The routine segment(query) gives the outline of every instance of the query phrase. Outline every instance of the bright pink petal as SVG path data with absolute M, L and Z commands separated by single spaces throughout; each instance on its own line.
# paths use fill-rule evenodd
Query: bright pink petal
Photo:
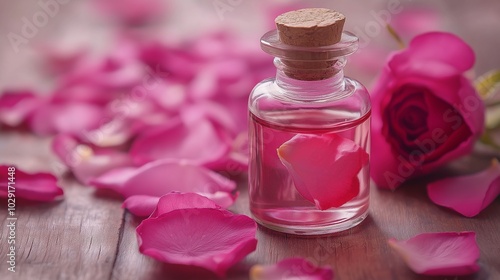
M 193 164 L 167 160 L 162 160 L 149 163 L 139 168 L 119 168 L 108 172 L 92 180 L 91 184 L 99 188 L 106 188 L 111 189 L 121 194 L 126 197 L 137 195 L 145 195 L 159 197 L 171 192 L 176 192 L 189 193 L 193 192 L 204 196 L 212 200 L 219 205 L 226 208 L 233 204 L 239 194 L 232 194 L 236 187 L 234 182 L 208 169 Z
M 89 184 L 91 180 L 107 172 L 116 168 L 123 167 L 132 166 L 132 162 L 128 154 L 121 152 L 113 150 L 105 150 L 101 151 L 94 151 L 94 153 L 88 157 L 82 157 L 80 162 L 79 162 L 72 167 L 72 171 L 76 178 L 81 182 L 85 184 Z
M 138 169 L 135 176 L 131 177 L 126 183 L 123 189 L 123 193 L 127 197 L 131 195 L 142 194 L 161 196 L 172 191 L 206 193 L 214 193 L 218 191 L 230 192 L 235 190 L 236 186 L 234 182 L 216 173 L 202 167 L 197 166 L 193 164 L 166 160 L 162 160 L 147 164 Z
M 160 199 L 159 197 L 143 195 L 136 195 L 128 197 L 123 203 L 122 207 L 127 209 L 134 215 L 140 217 L 147 217 L 151 215 L 157 206 L 158 202 Z
M 397 75 L 402 75 L 416 72 L 429 75 L 433 77 L 448 77 L 462 73 L 470 69 L 474 65 L 475 59 L 475 55 L 473 49 L 459 37 L 450 33 L 442 32 L 430 32 L 415 37 L 411 42 L 408 49 L 400 52 L 393 56 L 389 63 L 390 67 L 394 70 Z
M 474 174 L 448 178 L 430 183 L 427 188 L 429 197 L 433 202 L 439 205 L 450 208 L 467 217 L 473 217 L 477 215 L 490 204 L 491 204 L 500 193 L 500 166 L 496 160 L 492 165 L 486 170 Z
M 262 266 L 260 265 L 256 265 L 251 268 L 250 275 L 250 280 L 274 280 L 278 279 L 283 280 L 292 280 L 296 279 L 307 280 L 333 280 L 333 271 L 329 266 L 321 267 L 317 267 L 305 259 L 301 258 L 291 258 L 289 259 L 285 259 L 273 265 Z
M 476 263 L 480 256 L 480 252 L 476 242 L 474 232 L 444 232 L 442 233 L 426 233 L 418 235 L 408 240 L 400 241 L 393 239 L 388 240 L 389 244 L 403 259 L 410 269 L 419 274 L 429 275 L 456 276 L 472 274 L 478 271 L 479 267 Z
M 255 238 L 257 224 L 250 218 L 243 215 L 236 215 L 226 210 L 210 208 L 194 208 L 190 209 L 174 210 L 154 218 L 149 218 L 143 221 L 137 228 L 137 233 L 140 252 L 166 263 L 201 267 L 214 272 L 220 276 L 224 276 L 227 270 L 250 253 L 255 250 L 257 242 Z
M 89 51 L 87 47 L 82 44 L 74 42 L 59 42 L 55 43 L 52 41 L 49 43 L 43 43 L 37 46 L 37 51 L 43 61 L 45 67 L 46 67 L 52 72 L 56 74 L 63 74 L 68 71 L 69 71 L 81 60 L 85 58 Z
M 93 179 L 105 173 L 110 170 L 120 167 L 132 166 L 132 162 L 128 154 L 112 149 L 94 148 L 90 146 L 78 143 L 73 137 L 66 135 L 59 135 L 53 139 L 52 148 L 58 157 L 70 168 L 72 172 L 79 181 L 85 184 L 87 184 Z
M 320 136 L 304 135 L 298 135 L 286 142 L 278 148 L 278 154 L 281 161 L 286 167 L 293 179 L 295 186 L 301 195 L 306 199 L 314 203 L 318 209 L 324 210 L 333 207 L 339 207 L 357 196 L 359 192 L 359 181 L 357 177 L 362 167 L 368 163 L 368 154 L 354 142 L 346 138 L 333 134 Z
M 133 143 L 131 150 L 131 154 L 136 164 L 143 164 L 154 160 L 161 159 L 188 160 L 194 163 L 203 164 L 216 161 L 227 154 L 229 150 L 229 145 L 220 132 L 210 121 L 204 119 L 188 124 L 182 122 L 174 126 L 149 132 L 138 139 Z
M 153 218 L 159 217 L 161 215 L 170 212 L 174 210 L 186 209 L 201 208 L 207 208 L 220 209 L 221 207 L 211 200 L 203 196 L 199 195 L 195 193 L 180 193 L 172 192 L 161 197 L 158 202 L 156 207 L 152 213 L 150 217 Z
M 135 215 L 143 217 L 151 215 L 157 206 L 158 202 L 161 197 L 154 196 L 140 195 L 135 195 L 127 198 L 124 203 L 123 206 Z M 217 205 L 217 208 L 226 208 L 232 205 L 238 197 L 239 193 L 233 195 L 229 193 L 223 192 L 216 192 L 215 194 L 211 194 L 197 195 L 209 201 L 211 205 Z M 109 188 L 118 192 L 120 189 L 113 186 Z M 204 208 L 210 208 L 206 204 Z M 171 192 L 170 194 L 176 193 L 178 192 Z M 168 193 L 164 196 L 170 195 Z M 157 214 L 153 216 L 158 216 Z
M 98 188 L 107 189 L 113 190 L 118 193 L 122 193 L 122 190 L 128 180 L 134 176 L 136 176 L 138 168 L 134 167 L 122 167 L 120 168 L 116 168 L 109 171 L 95 178 L 90 180 L 89 184 Z M 158 198 L 160 196 L 153 196 Z
M 0 124 L 4 124 L 11 127 L 16 127 L 24 123 L 28 117 L 29 117 L 40 103 L 40 99 L 35 96 L 32 92 L 28 91 L 5 91 L 0 96 Z
M 223 104 L 215 103 L 216 102 L 203 101 L 186 107 L 182 109 L 181 113 L 183 118 L 187 123 L 191 123 L 196 122 L 200 120 L 206 119 L 210 121 L 226 131 L 233 133 L 237 131 L 236 124 L 234 117 L 227 109 Z
M 71 102 L 80 103 L 89 103 L 97 105 L 104 105 L 118 97 L 118 93 L 98 86 L 87 83 L 83 83 L 75 85 L 67 86 L 62 86 L 55 91 L 52 96 L 54 102 L 65 103 Z
M 80 103 L 49 103 L 37 108 L 30 119 L 30 128 L 37 134 L 44 135 L 48 135 L 60 133 L 64 133 L 79 136 L 83 136 L 87 132 L 98 127 L 106 119 L 105 117 L 104 110 L 100 107 L 95 105 Z
M 14 190 L 15 198 L 23 198 L 28 200 L 41 201 L 51 201 L 63 195 L 63 191 L 57 184 L 57 179 L 54 175 L 47 173 L 37 173 L 31 174 L 14 167 L 15 171 L 13 172 L 9 170 L 9 166 L 4 165 L 0 165 L 0 196 L 5 197 L 9 197 L 9 190 Z M 12 177 L 15 179 L 10 179 Z
M 214 162 L 208 163 L 204 165 L 204 166 L 213 170 L 226 172 L 229 176 L 235 176 L 240 175 L 247 172 L 248 168 L 249 153 L 248 148 L 248 132 L 243 132 L 238 134 L 232 142 L 231 151 L 225 156 Z

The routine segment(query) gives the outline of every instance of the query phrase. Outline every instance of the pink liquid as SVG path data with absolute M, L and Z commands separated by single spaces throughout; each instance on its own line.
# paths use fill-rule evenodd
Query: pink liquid
M 278 231 L 295 234 L 308 235 L 326 234 L 341 231 L 353 227 L 362 221 L 367 216 L 369 192 L 369 165 L 365 166 L 357 175 L 360 182 L 360 192 L 355 198 L 340 207 L 320 210 L 311 202 L 305 199 L 296 189 L 292 179 L 284 165 L 280 161 L 276 151 L 278 147 L 298 134 L 320 135 L 329 134 L 335 134 L 350 139 L 369 153 L 369 144 L 370 112 L 359 118 L 354 118 L 350 112 L 346 112 L 318 110 L 310 109 L 311 110 L 281 111 L 266 114 L 267 121 L 261 119 L 250 113 L 250 153 L 249 186 L 250 206 L 253 216 L 257 221 L 265 226 Z

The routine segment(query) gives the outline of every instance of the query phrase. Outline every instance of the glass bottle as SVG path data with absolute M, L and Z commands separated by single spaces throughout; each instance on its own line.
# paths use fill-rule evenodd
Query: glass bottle
M 264 51 L 274 56 L 274 63 L 277 68 L 276 77 L 265 80 L 255 86 L 249 98 L 249 139 L 250 151 L 249 174 L 249 196 L 251 212 L 256 221 L 266 227 L 281 232 L 302 235 L 319 235 L 332 233 L 348 229 L 360 223 L 368 215 L 369 191 L 370 116 L 371 110 L 369 94 L 362 84 L 344 76 L 343 71 L 347 57 L 358 49 L 358 38 L 349 32 L 343 32 L 339 43 L 317 47 L 292 46 L 281 42 L 278 30 L 267 32 L 261 39 L 261 46 Z M 318 207 L 318 201 L 324 200 L 328 204 L 327 198 L 333 201 L 344 194 L 340 195 L 339 183 L 342 188 L 351 189 L 351 184 L 357 192 L 349 197 L 347 202 L 331 207 Z M 351 164 L 352 158 L 341 159 L 343 146 L 348 147 L 347 156 L 354 150 L 367 159 L 354 169 Z M 285 153 L 296 161 L 287 163 L 280 153 L 280 149 L 289 149 Z M 333 139 L 345 144 L 327 144 L 323 145 L 323 139 Z M 331 156 L 330 147 L 337 148 L 332 153 L 341 158 L 337 163 Z M 326 189 L 314 189 L 313 183 L 326 185 Z M 313 141 L 308 144 L 309 139 L 316 139 L 320 145 Z M 308 168 L 302 172 L 293 168 Z M 328 182 L 333 182 L 331 191 Z M 342 186 L 342 182 L 347 182 L 348 186 Z M 305 140 L 298 142 L 293 139 Z

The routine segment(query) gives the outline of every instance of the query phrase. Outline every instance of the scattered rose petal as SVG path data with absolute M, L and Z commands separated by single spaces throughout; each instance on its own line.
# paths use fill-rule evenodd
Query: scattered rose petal
M 100 87 L 95 85 L 85 84 L 76 84 L 78 85 L 66 86 L 62 86 L 55 90 L 53 94 L 53 101 L 59 103 L 73 102 L 82 103 L 89 103 L 95 105 L 102 106 L 110 102 L 118 96 L 118 91 L 114 91 Z
M 133 144 L 130 152 L 133 159 L 136 164 L 142 164 L 159 159 L 189 160 L 198 164 L 205 164 L 217 161 L 229 152 L 229 145 L 215 126 L 208 120 L 203 119 L 190 123 L 181 122 L 173 126 L 167 127 L 163 129 L 155 129 L 139 137 Z
M 86 46 L 84 46 L 83 42 L 69 41 L 61 41 L 54 43 L 53 41 L 49 42 L 44 42 L 36 46 L 36 50 L 38 51 L 43 64 L 42 66 L 47 68 L 55 74 L 63 74 L 68 71 L 73 67 L 88 54 L 89 50 Z
M 36 201 L 51 201 L 63 195 L 63 191 L 57 184 L 57 179 L 54 175 L 47 173 L 32 173 L 34 174 L 27 173 L 15 167 L 15 173 L 11 172 L 10 166 L 4 165 L 0 165 L 0 196 L 7 197 L 10 189 L 9 186 L 14 187 L 15 191 L 14 193 L 16 198 L 21 198 Z M 9 173 L 13 174 L 13 180 L 9 180 L 10 176 Z M 9 182 L 15 183 L 9 185 Z
M 476 263 L 480 256 L 480 252 L 476 242 L 474 232 L 445 232 L 441 233 L 426 233 L 418 235 L 408 240 L 399 241 L 391 238 L 388 243 L 403 259 L 410 269 L 419 274 L 429 275 L 452 276 L 468 275 L 478 271 L 479 267 Z
M 233 204 L 237 196 L 232 194 L 236 187 L 236 183 L 208 169 L 189 163 L 167 160 L 161 160 L 149 163 L 139 168 L 134 169 L 128 168 L 123 168 L 116 170 L 112 170 L 91 181 L 91 184 L 99 188 L 107 188 L 112 189 L 126 197 L 137 195 L 145 195 L 159 197 L 171 192 L 197 193 L 215 201 L 219 206 L 227 207 Z
M 500 193 L 500 164 L 495 160 L 489 168 L 483 171 L 474 174 L 448 178 L 430 183 L 427 188 L 429 197 L 433 202 L 439 205 L 450 208 L 467 217 L 473 217 L 477 215 L 484 209 L 493 202 Z
M 333 207 L 339 207 L 357 196 L 359 192 L 359 181 L 357 177 L 362 167 L 368 163 L 369 156 L 365 151 L 352 141 L 346 138 L 333 134 L 320 136 L 306 135 L 298 135 L 286 142 L 278 148 L 278 155 L 281 161 L 285 166 L 292 177 L 296 188 L 304 198 L 314 203 L 318 209 L 324 210 Z
M 170 212 L 174 210 L 184 209 L 199 208 L 209 208 L 218 209 L 222 208 L 213 201 L 209 199 L 204 196 L 199 195 L 195 193 L 183 193 L 173 192 L 160 197 L 156 207 L 151 215 L 151 218 L 155 218 L 165 213 Z
M 128 154 L 114 149 L 96 148 L 80 143 L 74 138 L 68 135 L 61 134 L 54 138 L 52 144 L 52 148 L 55 153 L 70 169 L 74 175 L 81 183 L 86 184 L 90 183 L 92 179 L 98 177 L 106 172 L 119 167 L 131 166 L 132 162 Z
M 232 143 L 230 152 L 226 156 L 221 158 L 217 161 L 206 164 L 204 166 L 213 170 L 219 171 L 223 171 L 227 174 L 231 176 L 236 176 L 247 172 L 248 168 L 249 153 L 248 148 L 248 132 L 242 132 L 236 136 Z
M 203 196 L 193 193 L 186 193 L 184 194 L 176 192 L 172 192 L 161 197 L 141 195 L 136 195 L 128 197 L 124 202 L 122 206 L 127 209 L 133 214 L 140 217 L 147 217 L 145 216 L 157 217 L 162 214 L 178 209 L 191 208 L 222 208 L 213 201 Z
M 60 133 L 64 133 L 82 137 L 89 131 L 96 128 L 106 119 L 104 111 L 101 107 L 95 105 L 82 103 L 49 103 L 41 104 L 34 112 L 29 121 L 30 122 L 30 126 L 34 133 L 41 135 L 50 135 Z
M 90 180 L 89 184 L 94 186 L 98 188 L 109 189 L 114 191 L 118 193 L 122 193 L 122 189 L 125 185 L 128 180 L 134 176 L 136 176 L 138 168 L 136 167 L 122 167 L 120 168 L 116 168 L 109 171 L 91 180 Z M 158 198 L 160 196 L 154 196 Z
M 127 209 L 134 215 L 140 217 L 147 217 L 151 215 L 157 206 L 158 202 L 160 198 L 155 196 L 139 195 L 135 195 L 129 197 L 123 202 L 122 207 Z
M 24 123 L 36 108 L 40 102 L 39 98 L 38 98 L 30 91 L 5 91 L 0 96 L 0 124 L 4 124 L 11 127 L 15 127 L 19 126 Z
M 236 215 L 226 210 L 213 207 L 209 201 L 202 202 L 204 198 L 198 197 L 194 194 L 169 194 L 159 202 L 159 206 L 165 203 L 164 209 L 155 211 L 160 215 L 144 220 L 136 229 L 139 245 L 139 250 L 144 254 L 166 263 L 201 267 L 211 271 L 222 277 L 230 267 L 255 250 L 257 242 L 255 238 L 257 224 L 250 218 L 243 215 Z M 208 206 L 211 208 L 199 208 Z
M 329 266 L 321 267 L 317 267 L 308 261 L 302 258 L 289 258 L 281 261 L 273 265 L 261 266 L 263 265 L 254 265 L 250 271 L 250 280 L 274 280 L 278 279 L 283 280 L 293 280 L 297 279 L 304 280 L 333 280 L 333 271 Z

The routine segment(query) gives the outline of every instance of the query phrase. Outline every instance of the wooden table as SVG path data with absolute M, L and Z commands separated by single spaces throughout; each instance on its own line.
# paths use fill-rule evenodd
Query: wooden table
M 333 236 L 317 238 L 303 238 L 276 233 L 260 227 L 257 235 L 258 243 L 257 250 L 230 271 L 228 279 L 248 279 L 248 269 L 254 264 L 267 264 L 274 263 L 284 258 L 301 256 L 317 264 L 330 264 L 334 269 L 337 280 L 381 279 L 500 279 L 500 198 L 474 219 L 466 218 L 453 212 L 436 206 L 426 196 L 424 182 L 412 182 L 393 192 L 379 190 L 372 186 L 370 214 L 366 220 L 355 228 Z M 189 279 L 184 275 L 172 274 L 170 269 L 161 263 L 139 253 L 134 229 L 141 222 L 121 207 L 122 200 L 118 196 L 81 185 L 67 173 L 59 181 L 65 192 L 64 200 L 50 203 L 27 203 L 19 201 L 17 207 L 17 227 L 16 232 L 17 256 L 16 273 L 8 272 L 6 235 L 7 211 L 6 199 L 2 199 L 0 217 L 2 228 L 0 235 L 0 279 L 87 279 L 91 280 L 110 279 Z M 481 252 L 480 264 L 481 270 L 473 276 L 460 278 L 435 278 L 416 275 L 407 268 L 399 257 L 392 252 L 386 241 L 390 238 L 405 239 L 417 234 L 430 231 L 475 231 Z M 41 139 L 29 134 L 13 132 L 2 132 L 0 138 L 0 163 L 16 164 L 29 171 L 53 171 L 56 161 L 49 148 L 50 139 Z M 249 214 L 246 184 L 243 180 L 239 187 L 241 195 L 231 209 L 238 213 Z M 460 162 L 467 167 L 472 161 L 477 168 L 485 164 L 484 160 L 473 158 Z

